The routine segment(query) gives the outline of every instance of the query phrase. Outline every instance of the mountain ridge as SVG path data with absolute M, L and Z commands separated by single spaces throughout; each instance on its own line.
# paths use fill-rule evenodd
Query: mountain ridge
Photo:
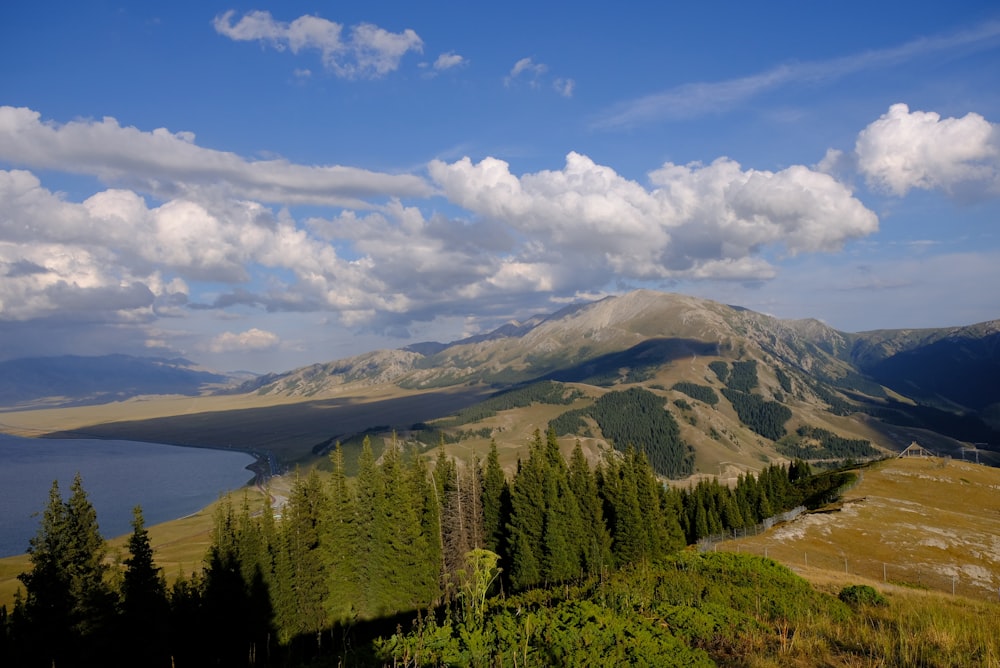
M 640 387 L 656 392 L 680 417 L 687 440 L 712 453 L 699 460 L 703 470 L 716 460 L 737 459 L 745 469 L 756 458 L 776 457 L 778 436 L 804 427 L 809 435 L 824 431 L 851 439 L 868 439 L 890 449 L 901 449 L 915 437 L 958 453 L 958 442 L 989 443 L 1000 452 L 1000 390 L 994 380 L 1000 365 L 1000 320 L 950 328 L 843 333 L 814 318 L 784 320 L 744 308 L 679 294 L 642 290 L 567 307 L 446 344 L 427 342 L 396 349 L 378 350 L 211 389 L 214 394 L 253 397 L 254 405 L 301 403 L 349 406 L 366 397 L 413 396 L 440 390 L 485 395 L 542 381 L 571 383 L 591 401 L 612 390 Z M 303 431 L 302 416 L 293 424 L 274 423 L 274 435 L 286 428 L 318 444 L 355 433 L 355 429 L 329 422 L 334 414 L 329 412 Z M 478 433 L 512 430 L 516 421 L 554 420 L 553 407 L 544 418 L 535 410 L 486 422 L 471 431 Z M 751 372 L 753 383 L 733 387 L 719 372 Z M 408 430 L 414 418 L 403 424 L 388 414 L 368 426 Z M 696 397 L 721 394 L 720 403 L 704 404 Z M 695 402 L 674 387 L 683 386 L 695 394 Z M 151 423 L 142 433 L 158 433 Z M 753 425 L 757 419 L 781 422 Z M 788 452 L 803 446 L 789 443 Z M 227 431 L 221 424 L 213 434 Z

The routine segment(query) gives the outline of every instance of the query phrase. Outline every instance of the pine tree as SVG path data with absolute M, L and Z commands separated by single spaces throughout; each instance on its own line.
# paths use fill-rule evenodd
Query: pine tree
M 482 478 L 482 495 L 484 548 L 502 556 L 506 549 L 504 544 L 505 528 L 509 518 L 509 496 L 510 492 L 504 472 L 500 465 L 498 453 L 495 440 L 491 440 L 491 444 Z
M 604 520 L 604 514 L 595 476 L 591 471 L 582 450 L 581 443 L 577 441 L 572 454 L 569 467 L 570 485 L 579 507 L 581 523 L 579 547 L 581 551 L 581 563 L 586 573 L 590 575 L 598 574 L 611 564 L 611 538 Z
M 77 474 L 73 482 L 69 499 L 63 503 L 57 481 L 53 482 L 38 534 L 30 540 L 28 553 L 33 569 L 18 576 L 27 589 L 24 609 L 31 645 L 40 653 L 36 658 L 47 662 L 59 662 L 68 659 L 86 662 L 110 655 L 114 628 L 114 594 L 106 580 L 108 567 L 104 562 L 106 547 L 99 531 L 96 513 L 83 487 L 81 476 Z
M 43 512 L 38 532 L 29 542 L 28 554 L 32 567 L 30 571 L 19 574 L 18 579 L 25 585 L 26 593 L 23 608 L 25 623 L 25 645 L 37 651 L 36 659 L 50 660 L 52 664 L 59 665 L 77 649 L 80 640 L 74 634 L 73 613 L 74 604 L 70 582 L 71 575 L 65 560 L 69 540 L 67 510 L 60 493 L 58 481 L 53 481 L 49 494 L 49 501 Z
M 281 536 L 283 595 L 282 599 L 276 602 L 279 613 L 281 641 L 286 642 L 300 634 L 315 634 L 318 648 L 321 648 L 322 630 L 329 624 L 326 609 L 326 574 L 324 570 L 324 554 L 321 548 L 321 538 L 325 532 L 322 525 L 328 515 L 328 501 L 318 474 L 314 468 L 305 478 L 297 478 L 285 507 L 280 532 Z
M 327 571 L 327 609 L 331 620 L 342 623 L 353 619 L 357 614 L 361 592 L 359 575 L 360 565 L 356 559 L 358 551 L 358 533 L 356 501 L 347 481 L 342 447 L 338 441 L 331 457 L 333 468 L 329 494 L 330 502 L 329 518 L 325 524 L 325 536 L 323 541 Z
M 546 496 L 545 479 L 545 457 L 543 452 L 540 433 L 536 431 L 534 440 L 530 446 L 528 459 L 519 469 L 511 487 L 511 511 L 508 526 L 510 561 L 510 582 L 515 589 L 525 589 L 541 582 L 543 575 L 542 566 L 544 530 L 544 513 Z
M 132 533 L 127 544 L 128 556 L 125 560 L 125 570 L 123 575 L 121 608 L 123 641 L 128 647 L 124 655 L 137 665 L 152 666 L 169 665 L 168 641 L 169 607 L 165 582 L 160 570 L 154 563 L 153 552 L 140 505 L 133 508 Z
M 380 536 L 376 529 L 376 523 L 381 521 L 384 502 L 384 492 L 382 488 L 382 479 L 376 463 L 370 439 L 366 436 L 363 441 L 358 461 L 358 469 L 356 499 L 357 518 L 356 545 L 356 560 L 357 568 L 355 574 L 358 584 L 357 609 L 359 618 L 373 618 L 378 611 L 378 601 L 384 582 L 380 580 L 382 573 L 380 569 Z
M 109 567 L 104 560 L 106 552 L 106 544 L 100 533 L 96 513 L 83 487 L 81 475 L 77 474 L 71 486 L 69 499 L 66 503 L 67 540 L 64 546 L 66 551 L 63 557 L 66 569 L 70 572 L 70 592 L 73 603 L 73 618 L 78 636 L 85 641 L 84 655 L 89 651 L 96 656 L 102 654 L 111 639 L 114 608 L 114 596 L 105 579 Z
M 419 517 L 419 533 L 412 549 L 418 560 L 415 569 L 415 596 L 419 605 L 427 605 L 439 598 L 441 593 L 442 555 L 440 505 L 425 462 L 415 449 L 411 449 L 408 456 L 409 460 L 407 478 Z M 481 526 L 481 516 L 479 520 Z
M 569 473 L 565 462 L 561 455 L 555 431 L 550 428 L 546 435 L 544 481 L 545 496 L 542 565 L 542 576 L 544 582 L 563 582 L 580 576 L 582 572 L 582 555 L 589 541 L 584 531 L 578 502 L 569 482 Z
M 170 609 L 169 620 L 170 637 L 169 642 L 171 655 L 178 666 L 190 666 L 205 663 L 206 658 L 204 648 L 215 642 L 210 623 L 206 618 L 204 606 L 204 582 L 199 575 L 193 573 L 189 578 L 180 572 L 170 589 L 169 598 Z

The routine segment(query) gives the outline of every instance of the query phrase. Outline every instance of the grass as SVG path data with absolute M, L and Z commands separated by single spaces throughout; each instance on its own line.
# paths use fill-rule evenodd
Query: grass
M 997 602 L 1000 572 L 1000 470 L 964 462 L 917 458 L 889 460 L 865 471 L 858 486 L 846 493 L 842 503 L 827 512 L 808 514 L 761 535 L 724 542 L 716 549 L 754 553 L 777 559 L 804 574 L 819 571 L 864 577 L 873 582 L 931 589 Z

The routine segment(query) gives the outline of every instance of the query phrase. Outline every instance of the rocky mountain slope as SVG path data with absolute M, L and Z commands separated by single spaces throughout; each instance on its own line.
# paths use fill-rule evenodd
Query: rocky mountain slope
M 1000 442 L 995 415 L 1000 412 L 1000 385 L 995 381 L 1000 364 L 1000 321 L 938 330 L 895 330 L 846 334 L 813 319 L 783 320 L 742 308 L 681 295 L 642 290 L 573 307 L 523 323 L 512 323 L 485 335 L 448 344 L 420 344 L 401 350 L 380 351 L 256 379 L 239 390 L 267 395 L 313 397 L 349 393 L 363 387 L 388 384 L 413 391 L 477 384 L 503 389 L 543 379 L 611 389 L 640 384 L 668 389 L 678 382 L 720 385 L 708 368 L 712 361 L 755 361 L 760 384 L 752 391 L 763 400 L 784 403 L 797 415 L 806 412 L 855 417 L 855 422 L 886 423 L 900 442 L 912 436 L 912 430 L 924 430 L 971 442 Z M 788 425 L 809 423 L 797 418 Z
M 422 343 L 395 350 L 383 350 L 252 379 L 220 390 L 244 408 L 238 411 L 205 410 L 195 420 L 191 404 L 169 423 L 116 421 L 114 427 L 87 424 L 87 433 L 213 446 L 212 434 L 228 443 L 236 437 L 248 447 L 285 448 L 290 461 L 322 452 L 325 445 L 371 431 L 412 432 L 415 422 L 428 422 L 450 439 L 466 439 L 472 449 L 489 444 L 491 437 L 510 448 L 510 463 L 533 431 L 561 418 L 568 439 L 583 438 L 594 455 L 609 442 L 593 405 L 608 393 L 632 388 L 654 393 L 679 423 L 678 438 L 691 449 L 695 472 L 746 471 L 776 458 L 809 455 L 815 460 L 871 456 L 871 447 L 898 452 L 914 440 L 937 451 L 962 457 L 963 447 L 979 443 L 985 459 L 1000 463 L 1000 437 L 1000 321 L 943 329 L 844 333 L 815 320 L 782 320 L 743 308 L 676 294 L 642 290 L 507 324 L 489 333 L 450 343 Z M 124 373 L 88 373 L 104 383 L 94 387 L 72 381 L 76 361 L 63 362 L 63 376 L 6 374 L 40 396 L 47 392 L 96 401 L 154 392 L 194 393 L 224 379 L 175 362 L 150 360 L 146 372 L 160 384 L 144 384 Z M 449 421 L 440 418 L 494 393 L 517 391 L 542 381 L 562 383 L 571 402 L 500 399 Z M 418 414 L 412 409 L 433 394 L 435 413 Z M 266 415 L 267 433 L 246 429 Z M 124 360 L 114 360 L 109 369 L 130 368 Z M 560 417 L 566 410 L 582 411 L 571 420 Z M 680 445 L 676 457 L 691 460 Z

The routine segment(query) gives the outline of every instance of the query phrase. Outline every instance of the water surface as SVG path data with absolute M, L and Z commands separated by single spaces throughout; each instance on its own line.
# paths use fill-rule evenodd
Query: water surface
M 192 514 L 214 501 L 226 491 L 240 488 L 254 477 L 245 467 L 255 459 L 245 453 L 116 440 L 61 440 L 20 438 L 0 433 L 0 557 L 25 553 L 29 538 L 37 533 L 41 514 L 48 502 L 49 491 L 54 480 L 58 480 L 63 499 L 68 498 L 74 476 L 79 472 L 88 495 L 97 512 L 100 529 L 105 538 L 130 533 L 133 506 L 141 504 L 147 526 Z

